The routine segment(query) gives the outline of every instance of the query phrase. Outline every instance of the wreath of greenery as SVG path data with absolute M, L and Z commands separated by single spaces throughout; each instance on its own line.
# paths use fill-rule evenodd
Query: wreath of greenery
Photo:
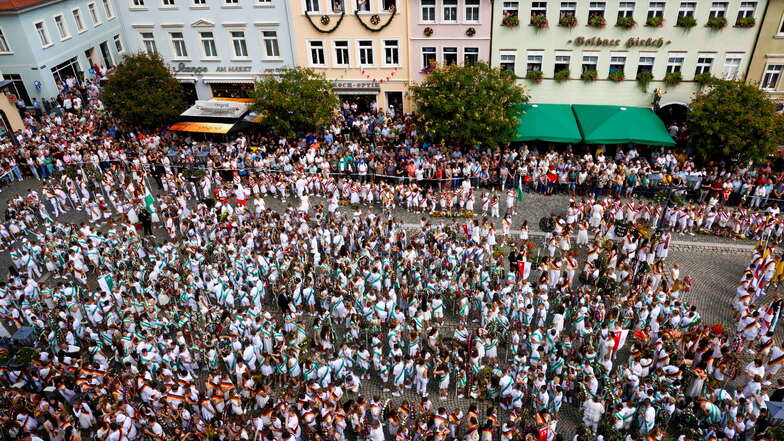
M 358 10 L 355 11 L 355 15 L 360 23 L 368 30 L 372 32 L 379 32 L 386 28 L 391 23 L 395 16 L 396 10 L 391 8 L 389 17 L 385 23 L 378 27 L 374 28 L 365 23 L 361 17 Z M 370 23 L 374 26 L 378 26 L 381 22 L 381 17 L 377 14 L 373 14 L 370 18 Z
M 345 10 L 342 10 L 339 18 L 333 27 L 328 29 L 322 29 L 317 26 L 314 22 L 307 9 L 304 14 L 314 29 L 321 33 L 332 33 L 338 28 L 345 16 Z M 324 25 L 328 25 L 331 20 L 329 16 L 325 15 L 320 18 L 320 22 Z

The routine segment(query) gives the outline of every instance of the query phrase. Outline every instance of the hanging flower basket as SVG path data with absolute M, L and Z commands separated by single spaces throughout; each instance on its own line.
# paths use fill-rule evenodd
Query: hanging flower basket
M 649 84 L 652 80 L 653 76 L 651 72 L 639 72 L 636 78 L 638 84 L 643 92 L 646 92 Z
M 724 17 L 712 17 L 707 20 L 706 26 L 714 30 L 719 30 L 724 28 L 727 24 L 727 19 Z
M 649 17 L 646 21 L 646 26 L 651 27 L 662 27 L 663 23 L 663 17 L 659 16 L 651 16 L 653 17 Z
M 548 27 L 548 21 L 546 16 L 544 15 L 531 15 L 530 25 L 535 27 L 538 29 L 543 29 Z
M 423 32 L 426 37 L 428 37 L 432 36 L 434 32 L 432 28 L 431 27 L 427 27 L 425 28 L 424 28 Z
M 320 18 L 320 23 L 323 25 L 329 25 L 330 21 L 331 21 L 330 17 L 327 15 L 325 15 Z
M 741 28 L 750 28 L 755 26 L 756 22 L 755 18 L 753 17 L 742 17 L 737 19 L 735 26 Z
M 636 25 L 636 21 L 631 17 L 619 17 L 616 22 L 616 26 L 627 30 L 632 28 Z
M 577 24 L 577 20 L 575 16 L 571 15 L 566 15 L 562 17 L 561 17 L 559 21 L 559 26 L 571 28 L 574 28 Z
M 605 26 L 606 26 L 606 20 L 603 16 L 595 15 L 588 18 L 588 26 L 597 28 L 601 28 Z
M 476 34 L 476 30 L 474 27 L 470 27 L 465 31 L 466 36 L 470 37 L 474 37 Z

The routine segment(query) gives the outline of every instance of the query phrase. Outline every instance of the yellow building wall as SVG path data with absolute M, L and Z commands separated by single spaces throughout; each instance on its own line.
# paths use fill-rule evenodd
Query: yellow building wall
M 747 83 L 758 85 L 762 83 L 766 68 L 770 64 L 784 64 L 784 32 L 782 32 L 782 21 L 784 17 L 784 0 L 770 0 L 768 8 L 761 24 L 760 32 L 746 78 Z M 784 102 L 784 79 L 780 78 L 774 90 L 769 91 L 771 98 L 780 102 Z

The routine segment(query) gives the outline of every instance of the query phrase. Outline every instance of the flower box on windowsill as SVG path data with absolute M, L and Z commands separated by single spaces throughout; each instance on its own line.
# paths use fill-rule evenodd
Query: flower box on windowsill
M 543 72 L 538 70 L 528 70 L 526 73 L 526 79 L 532 81 L 536 83 L 541 83 L 543 76 Z
M 508 15 L 503 18 L 501 25 L 507 27 L 515 27 L 519 26 L 520 20 L 519 22 L 519 17 L 515 15 Z
M 636 21 L 631 17 L 618 17 L 616 24 L 616 26 L 627 30 L 632 28 L 636 25 Z
M 605 27 L 606 25 L 606 19 L 602 16 L 595 15 L 590 17 L 589 17 L 587 25 L 591 27 L 600 28 Z
M 554 76 L 554 80 L 559 83 L 560 83 L 569 79 L 570 72 L 569 69 L 564 69 L 559 71 L 555 72 Z
M 755 26 L 756 22 L 755 18 L 753 17 L 740 17 L 742 18 L 738 18 L 736 22 L 735 27 L 744 28 L 751 28 Z
M 670 72 L 665 75 L 664 80 L 665 85 L 670 86 L 675 86 L 679 84 L 682 80 L 682 76 L 680 72 Z
M 701 73 L 699 74 L 695 74 L 694 79 L 695 82 L 699 84 L 700 87 L 703 87 L 710 83 L 713 79 L 713 76 L 709 73 Z
M 714 30 L 719 30 L 724 28 L 727 24 L 727 19 L 724 17 L 712 17 L 707 20 L 706 26 Z
M 581 78 L 584 82 L 592 82 L 596 80 L 598 75 L 597 71 L 593 69 L 589 70 L 586 70 L 586 71 L 582 73 Z
M 681 27 L 686 29 L 690 29 L 696 26 L 697 22 L 695 18 L 691 16 L 685 15 L 678 19 L 676 26 Z
M 651 16 L 653 17 L 649 17 L 646 21 L 646 26 L 651 27 L 662 27 L 663 23 L 663 17 L 659 16 Z
M 614 71 L 610 72 L 608 76 L 608 79 L 615 82 L 619 82 L 624 81 L 625 77 L 625 75 L 624 71 L 619 69 Z
M 647 88 L 649 84 L 653 79 L 653 76 L 651 72 L 646 72 L 644 71 L 637 74 L 636 80 L 640 88 L 643 92 L 647 92 Z
M 531 15 L 530 25 L 535 27 L 538 29 L 543 29 L 548 27 L 548 21 L 546 16 L 544 15 Z
M 562 17 L 561 17 L 559 21 L 559 26 L 571 28 L 573 28 L 577 26 L 577 20 L 575 16 L 571 15 L 566 15 Z

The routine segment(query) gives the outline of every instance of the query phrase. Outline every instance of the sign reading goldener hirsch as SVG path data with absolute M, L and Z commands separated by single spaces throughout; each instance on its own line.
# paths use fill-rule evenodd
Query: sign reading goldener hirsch
M 595 46 L 618 47 L 623 44 L 626 48 L 641 47 L 652 47 L 659 48 L 670 43 L 670 41 L 666 41 L 662 38 L 629 38 L 624 42 L 620 39 L 612 39 L 596 37 L 578 37 L 571 41 L 575 46 Z

